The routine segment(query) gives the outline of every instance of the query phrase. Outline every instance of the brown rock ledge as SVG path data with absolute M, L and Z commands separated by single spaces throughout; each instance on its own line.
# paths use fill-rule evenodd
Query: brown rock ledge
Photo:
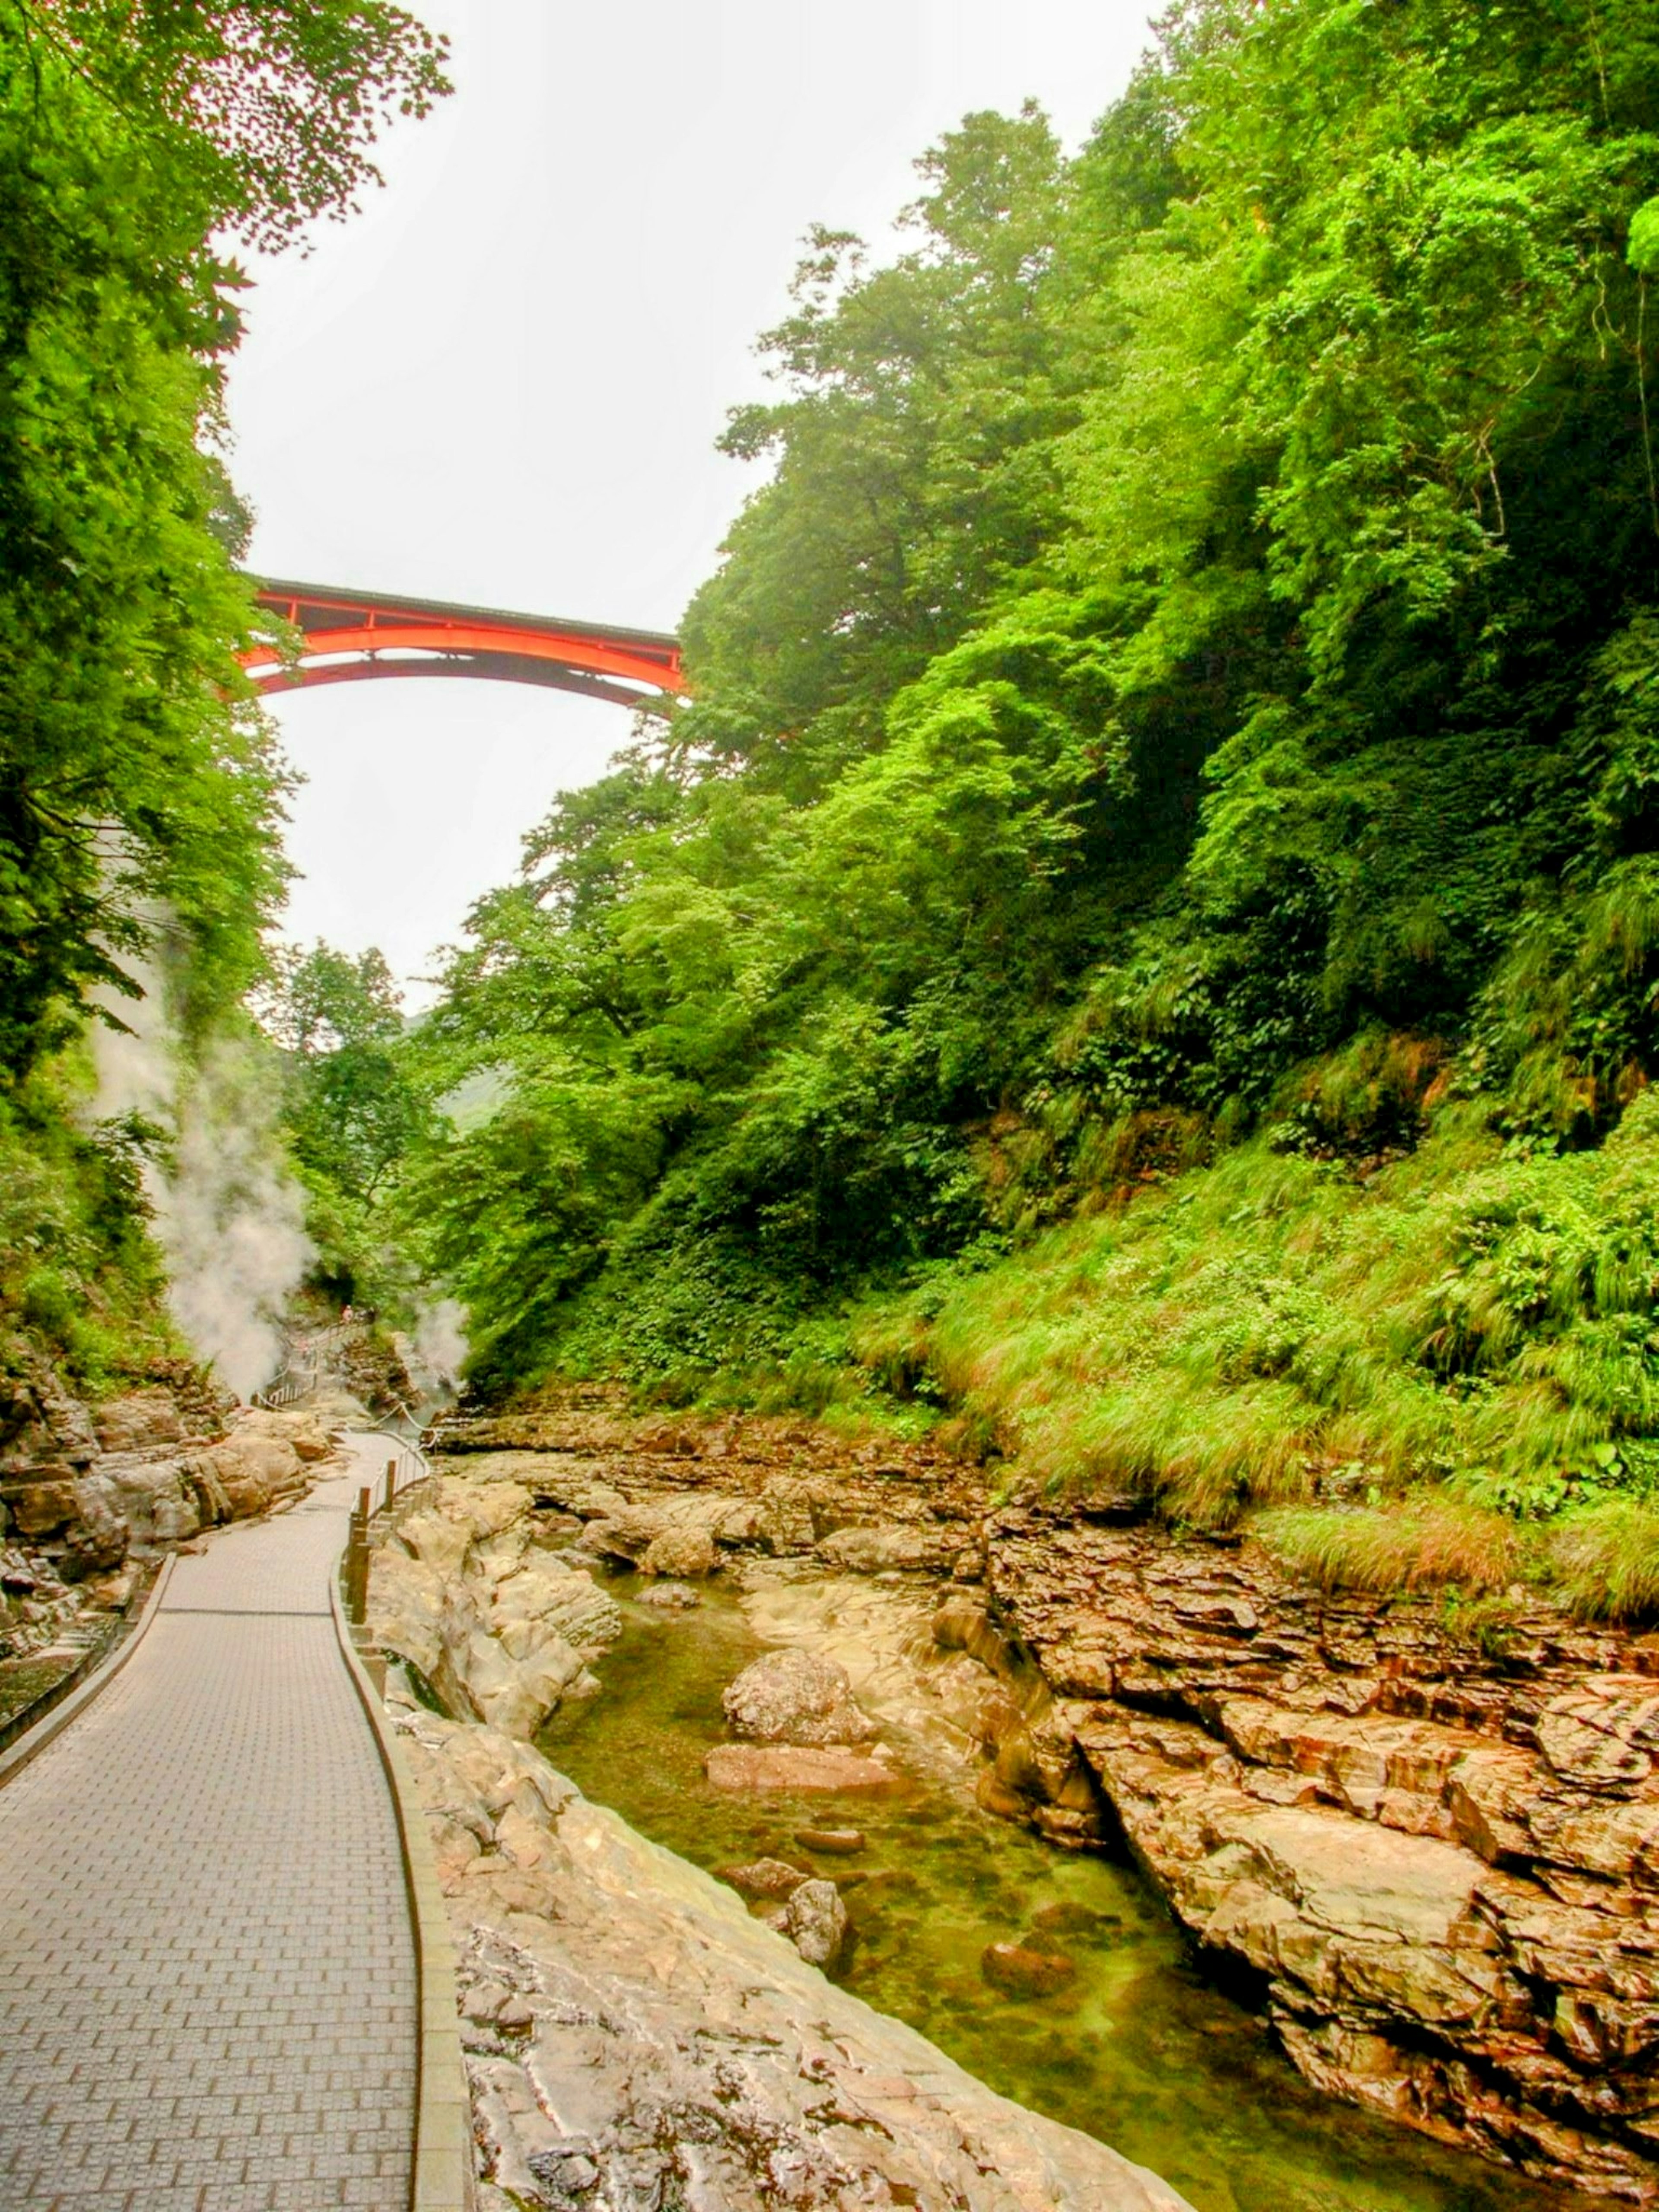
M 1336 2094 L 1546 2179 L 1649 2206 L 1659 2198 L 1659 1643 L 1581 1627 L 1540 1607 L 1519 1614 L 1501 1654 L 1458 1644 L 1431 1600 L 1326 1599 L 1280 1571 L 1257 1547 L 1179 1539 L 1147 1528 L 1093 1527 L 1026 1508 L 997 1516 L 988 1531 L 995 1626 L 1036 1659 L 1058 1698 L 1020 1788 L 1031 1818 L 1080 1762 L 1100 1793 L 1094 1832 L 1121 1832 L 1200 1943 L 1254 1976 L 1287 2051 L 1309 2080 Z

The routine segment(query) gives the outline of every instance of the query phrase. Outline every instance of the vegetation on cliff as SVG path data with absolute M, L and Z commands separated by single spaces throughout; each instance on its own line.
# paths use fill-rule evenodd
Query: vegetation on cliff
M 198 1055 L 264 977 L 325 1282 L 395 1293 L 389 1243 L 468 1301 L 487 1386 L 557 1372 L 621 1372 L 666 1391 L 823 1400 L 885 1390 L 1045 1480 L 1123 1491 L 1206 1525 L 1266 1510 L 1273 1540 L 1324 1576 L 1493 1585 L 1547 1553 L 1584 1605 L 1647 1606 L 1659 1450 L 1659 1134 L 1646 1094 L 1659 1044 L 1659 27 L 1644 0 L 1182 0 L 1129 89 L 1072 158 L 1036 112 L 972 116 L 923 159 L 904 252 L 883 264 L 842 233 L 814 233 L 788 317 L 763 341 L 778 395 L 731 418 L 728 449 L 773 463 L 684 625 L 695 696 L 532 833 L 521 878 L 482 902 L 435 1015 L 410 1039 L 381 969 L 319 951 L 270 981 L 259 938 L 280 889 L 281 769 L 234 666 L 248 606 L 231 569 L 239 515 L 210 447 L 240 278 L 216 241 L 229 228 L 270 243 L 351 197 L 379 116 L 441 89 L 440 57 L 400 9 L 11 4 L 0 52 L 5 782 L 0 795 L 0 1133 L 46 1195 L 7 1247 L 7 1310 L 38 1331 L 146 1299 L 143 1115 L 90 1115 L 78 1036 L 93 999 L 118 1024 L 143 953 L 164 959 L 179 1031 Z
M 1650 280 L 1659 272 L 1659 24 L 1639 2 L 1188 0 L 1079 157 L 1065 159 L 1040 115 L 973 116 L 923 160 L 906 253 L 884 266 L 842 234 L 814 235 L 788 319 L 763 341 L 780 396 L 731 418 L 728 448 L 774 461 L 685 623 L 695 699 L 529 839 L 523 878 L 482 902 L 428 1040 L 444 1081 L 492 1072 L 495 1109 L 427 1152 L 411 1182 L 481 1334 L 480 1379 L 605 1367 L 683 1389 L 768 1369 L 810 1396 L 843 1361 L 957 1412 L 1048 1479 L 1133 1487 L 1194 1520 L 1445 1479 L 1510 1522 L 1647 1489 L 1659 1411 L 1652 1223 L 1659 1150 L 1644 1092 L 1659 1041 L 1659 531 Z
M 168 1132 L 139 1112 L 107 1110 L 86 1060 L 87 1020 L 154 1040 L 161 991 L 185 1076 L 226 1032 L 250 1033 L 240 1000 L 264 965 L 261 939 L 285 879 L 278 841 L 285 773 L 236 663 L 252 612 L 247 586 L 233 569 L 247 527 L 216 452 L 224 366 L 238 337 L 241 272 L 228 253 L 231 238 L 276 247 L 313 217 L 345 210 L 367 177 L 376 127 L 391 113 L 422 110 L 443 88 L 440 49 L 403 9 L 378 0 L 131 5 L 120 0 L 0 0 L 0 1321 L 92 1375 L 177 1346 L 157 1310 L 158 1264 L 145 1228 L 144 1162 L 161 1159 Z

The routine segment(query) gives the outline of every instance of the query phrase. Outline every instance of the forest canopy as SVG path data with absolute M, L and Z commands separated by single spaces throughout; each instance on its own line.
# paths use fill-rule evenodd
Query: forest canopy
M 1659 503 L 1654 451 L 1659 227 L 1659 19 L 1644 0 L 1188 0 L 1075 158 L 1036 112 L 972 115 L 923 158 L 896 258 L 826 228 L 811 235 L 787 317 L 761 342 L 776 397 L 731 416 L 728 450 L 772 462 L 685 621 L 691 701 L 532 834 L 522 878 L 482 902 L 428 1039 L 447 1082 L 489 1072 L 495 1104 L 428 1155 L 410 1183 L 433 1257 L 472 1304 L 483 1377 L 565 1365 L 662 1376 L 808 1358 L 860 1299 L 965 1278 L 1037 1230 L 1267 1131 L 1354 1158 L 1409 1148 L 1443 1100 L 1467 1102 L 1492 1138 L 1563 1152 L 1598 1146 L 1652 1070 L 1659 944 Z M 1307 1071 L 1347 1050 L 1392 1072 L 1324 1116 Z
M 109 1110 L 94 1097 L 88 1022 L 142 1035 L 152 1091 L 176 1092 L 232 1035 L 253 1051 L 244 996 L 267 971 L 266 937 L 287 882 L 279 836 L 289 777 L 238 664 L 252 616 L 251 586 L 236 571 L 250 524 L 223 465 L 223 374 L 240 331 L 239 243 L 270 250 L 295 239 L 308 222 L 346 211 L 374 173 L 376 132 L 393 115 L 422 112 L 445 88 L 442 47 L 400 8 L 362 0 L 0 0 L 0 1371 L 25 1371 L 41 1346 L 88 1389 L 177 1352 L 147 1189 L 171 1137 L 149 1112 Z

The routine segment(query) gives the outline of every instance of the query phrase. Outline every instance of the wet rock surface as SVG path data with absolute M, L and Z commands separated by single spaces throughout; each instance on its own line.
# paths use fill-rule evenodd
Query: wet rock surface
M 811 1878 L 807 1870 L 775 1858 L 765 1857 L 748 1863 L 715 1869 L 715 1876 L 748 1899 L 786 1899 L 802 1884 Z
M 806 1963 L 828 1970 L 838 1961 L 850 1933 L 848 1912 L 836 1883 L 817 1877 L 801 1883 L 791 1891 L 781 1917 L 781 1930 Z
M 736 1735 L 758 1742 L 799 1745 L 852 1745 L 874 1737 L 877 1728 L 853 1701 L 847 1670 L 835 1661 L 796 1649 L 770 1651 L 745 1668 L 726 1689 L 722 1702 L 728 1722 Z
M 805 1850 L 837 1856 L 861 1854 L 866 1848 L 866 1839 L 862 1832 L 856 1829 L 804 1829 L 797 1831 L 797 1840 Z
M 717 2212 L 972 2206 L 975 2212 L 1182 2212 L 1182 2198 L 1100 2143 L 999 2098 L 918 2035 L 837 1988 L 720 1883 L 635 1834 L 617 1816 L 587 1802 L 531 1747 L 492 1729 L 404 1708 L 395 1717 L 431 1820 L 459 1949 L 483 2212 L 518 2206 L 696 2205 Z M 800 1908 L 802 1924 L 834 1913 L 816 1896 Z
M 890 1764 L 848 1747 L 740 1744 L 716 1745 L 707 1755 L 704 1769 L 713 1787 L 731 1791 L 816 1794 L 884 1793 L 902 1788 L 902 1777 Z

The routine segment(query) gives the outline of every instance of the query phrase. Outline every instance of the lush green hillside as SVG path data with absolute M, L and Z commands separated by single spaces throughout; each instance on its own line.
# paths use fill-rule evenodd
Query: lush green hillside
M 814 235 L 787 319 L 764 341 L 776 398 L 732 416 L 730 450 L 773 464 L 685 623 L 695 697 L 533 833 L 522 878 L 483 902 L 436 1015 L 410 1038 L 381 971 L 319 951 L 270 984 L 259 935 L 280 890 L 281 769 L 234 670 L 247 605 L 230 568 L 239 519 L 210 447 L 240 279 L 214 240 L 235 229 L 270 242 L 350 197 L 377 115 L 440 88 L 432 48 L 397 9 L 19 4 L 0 38 L 1 711 L 0 1127 L 12 1207 L 0 1291 L 9 1320 L 92 1370 L 166 1350 L 141 1168 L 168 1139 L 94 1091 L 83 1040 L 90 999 L 116 1015 L 159 963 L 186 1074 L 245 1027 L 251 988 L 287 1048 L 285 1114 L 327 1285 L 394 1298 L 410 1270 L 447 1280 L 471 1305 L 480 1382 L 616 1370 L 669 1393 L 906 1404 L 1044 1480 L 1139 1494 L 1194 1522 L 1267 1510 L 1275 1540 L 1332 1576 L 1445 1575 L 1473 1589 L 1555 1571 L 1589 1604 L 1647 1604 L 1647 1496 L 1659 1466 L 1652 1077 L 1659 980 L 1659 21 L 1646 0 L 1190 0 L 1076 159 L 1035 113 L 973 116 L 922 161 L 902 258 L 878 264 L 843 234 Z
M 1513 1518 L 1647 1480 L 1655 1401 L 1650 1115 L 1659 912 L 1659 506 L 1652 434 L 1659 238 L 1659 20 L 1642 1 L 1191 0 L 1079 159 L 1063 159 L 1041 116 L 974 116 L 922 161 L 906 255 L 881 267 L 840 234 L 814 237 L 790 318 L 765 341 L 779 395 L 732 417 L 729 448 L 775 463 L 686 620 L 695 700 L 530 839 L 524 878 L 483 902 L 429 1041 L 447 1080 L 490 1068 L 504 1088 L 493 1113 L 429 1155 L 410 1186 L 479 1328 L 481 1379 L 608 1367 L 685 1389 L 777 1374 L 809 1395 L 855 1350 L 888 1384 L 959 1410 L 1051 1480 L 1139 1486 L 1189 1517 L 1452 1477 Z
M 324 5 L 222 0 L 185 9 L 114 0 L 11 0 L 0 12 L 0 1357 L 24 1357 L 31 1341 L 93 1386 L 179 1348 L 164 1312 L 145 1174 L 175 1169 L 179 1117 L 137 1109 L 199 1091 L 215 1054 L 258 1049 L 242 1000 L 265 965 L 260 935 L 281 897 L 283 769 L 236 664 L 250 615 L 249 592 L 233 568 L 247 528 L 218 457 L 222 374 L 238 335 L 240 274 L 228 240 L 279 246 L 313 218 L 343 210 L 367 178 L 377 125 L 401 107 L 419 112 L 444 88 L 437 47 L 403 10 L 375 0 Z M 89 1018 L 131 1048 L 123 1080 L 99 1085 L 87 1049 Z

